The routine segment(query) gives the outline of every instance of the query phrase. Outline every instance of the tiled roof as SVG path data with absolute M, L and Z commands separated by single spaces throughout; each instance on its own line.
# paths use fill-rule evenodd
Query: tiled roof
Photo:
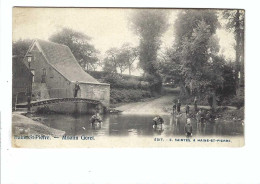
M 38 41 L 39 46 L 50 65 L 51 65 L 60 73 L 67 79 L 70 81 L 74 81 L 95 83 L 99 83 L 97 80 L 84 71 L 75 58 L 70 49 L 68 46 L 63 45 L 52 42 L 40 40 L 36 40 L 37 43 Z

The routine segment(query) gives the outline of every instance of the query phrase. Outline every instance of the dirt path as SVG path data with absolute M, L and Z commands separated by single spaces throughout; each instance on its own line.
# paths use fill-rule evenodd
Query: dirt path
M 177 96 L 173 94 L 168 94 L 159 98 L 144 102 L 136 102 L 123 105 L 116 108 L 116 110 L 123 111 L 124 114 L 169 114 L 173 111 L 172 110 L 173 100 L 178 97 Z M 211 108 L 208 106 L 203 106 L 199 105 L 198 108 L 209 109 Z M 236 109 L 235 107 L 227 106 L 226 107 L 231 110 L 235 110 Z M 185 110 L 184 104 L 182 104 L 181 111 L 182 112 L 186 111 Z M 191 110 L 194 108 L 193 105 L 189 105 Z
M 159 98 L 144 102 L 139 102 L 131 103 L 117 107 L 116 109 L 122 111 L 126 114 L 168 114 L 171 112 L 172 106 L 172 102 L 174 98 L 177 98 L 173 95 L 166 95 Z

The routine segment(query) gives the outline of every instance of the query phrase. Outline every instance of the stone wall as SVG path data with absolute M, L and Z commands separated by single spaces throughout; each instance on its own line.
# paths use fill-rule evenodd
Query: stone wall
M 63 102 L 52 104 L 41 105 L 32 107 L 31 110 L 38 113 L 45 113 L 52 112 L 64 114 L 93 114 L 98 111 L 101 114 L 105 112 L 104 109 L 101 104 L 92 104 L 84 102 L 78 102 L 66 101 L 68 102 Z
M 90 99 L 99 100 L 104 106 L 109 107 L 110 103 L 110 85 L 108 84 L 101 84 L 103 83 L 98 84 L 84 83 L 80 83 L 80 97 L 82 98 L 86 98 Z
M 46 83 L 35 83 L 35 81 L 32 85 L 32 100 L 35 101 L 39 100 L 48 99 L 50 98 L 49 93 L 49 91 L 46 85 Z

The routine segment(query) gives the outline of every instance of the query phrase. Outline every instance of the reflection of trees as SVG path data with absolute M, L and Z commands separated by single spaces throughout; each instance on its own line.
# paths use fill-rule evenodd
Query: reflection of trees
M 197 128 L 196 126 L 197 129 L 196 134 L 199 135 L 201 134 L 201 123 L 198 123 L 197 121 Z
M 204 135 L 206 134 L 206 131 L 207 123 L 201 123 L 201 134 Z

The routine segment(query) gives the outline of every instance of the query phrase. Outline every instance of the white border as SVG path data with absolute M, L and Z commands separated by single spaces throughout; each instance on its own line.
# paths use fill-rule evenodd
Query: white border
M 125 1 L 107 0 L 93 1 L 87 0 L 83 1 L 67 0 L 6 0 L 1 2 L 1 73 L 1 127 L 1 144 L 1 183 L 23 183 L 27 184 L 34 183 L 126 183 L 220 183 L 244 183 L 249 184 L 260 183 L 259 170 L 260 161 L 259 140 L 260 123 L 259 112 L 259 89 L 258 85 L 259 73 L 259 7 L 257 1 L 221 0 L 210 1 L 208 0 L 181 0 L 177 1 L 167 0 L 131 0 Z M 35 6 L 92 7 L 159 7 L 222 8 L 239 8 L 246 9 L 246 98 L 246 129 L 245 133 L 246 143 L 245 147 L 241 148 L 166 148 L 150 149 L 146 148 L 134 149 L 31 149 L 14 149 L 10 147 L 11 121 L 11 76 L 12 10 L 12 6 Z

